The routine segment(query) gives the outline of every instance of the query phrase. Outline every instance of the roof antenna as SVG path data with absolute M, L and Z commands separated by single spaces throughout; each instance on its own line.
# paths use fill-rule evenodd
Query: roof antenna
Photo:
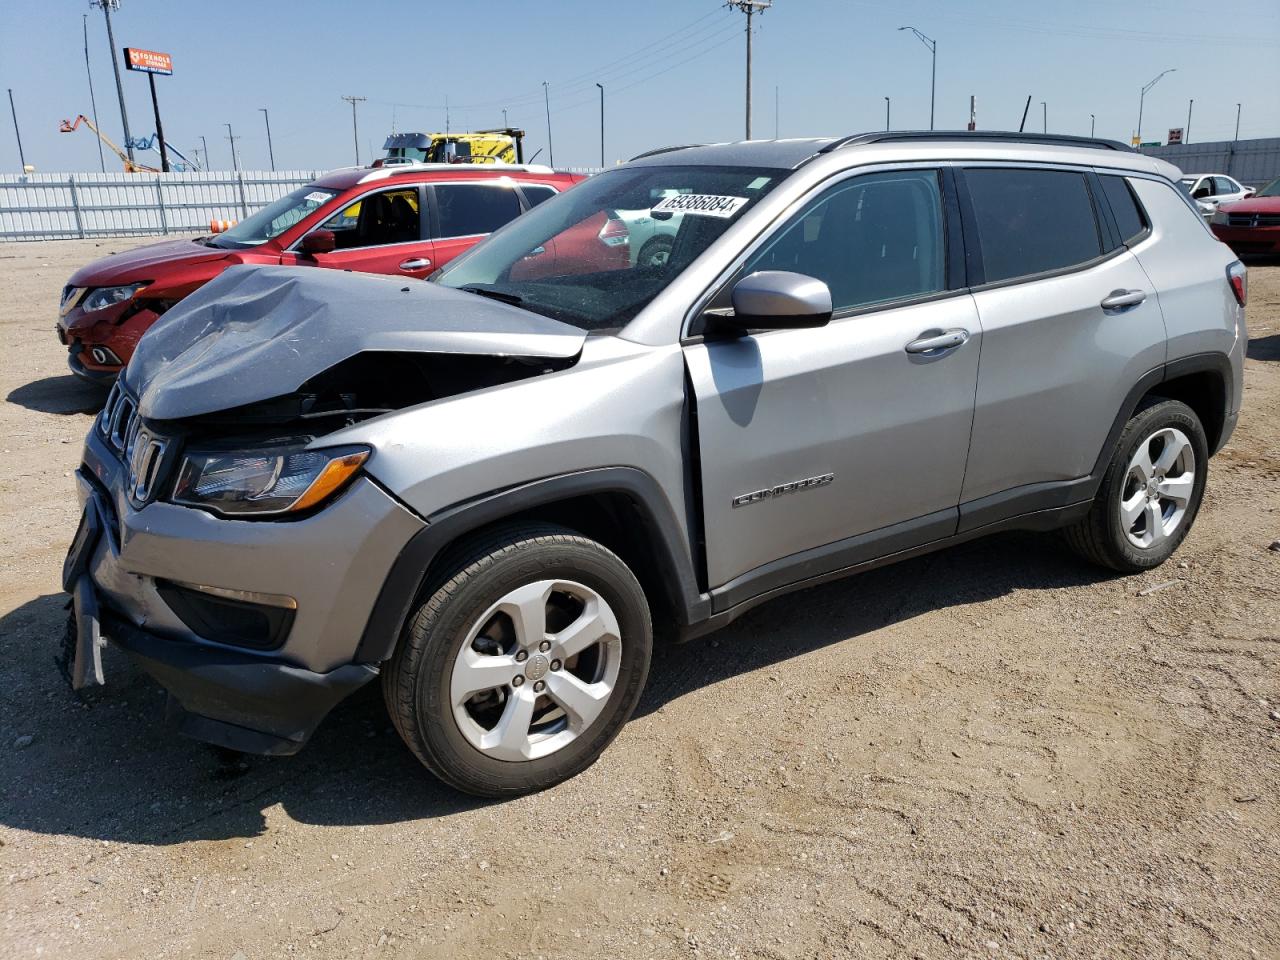
M 1019 131 L 1020 133 L 1024 131 L 1026 119 L 1028 114 L 1030 104 L 1032 99 L 1032 95 L 1028 95 L 1021 122 L 1019 126 Z

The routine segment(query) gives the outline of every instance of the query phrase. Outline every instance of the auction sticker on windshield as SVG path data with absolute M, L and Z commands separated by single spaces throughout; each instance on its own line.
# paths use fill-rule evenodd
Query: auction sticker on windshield
M 744 205 L 749 202 L 749 198 L 728 196 L 693 194 L 676 194 L 666 198 L 651 208 L 653 213 L 677 213 L 724 218 L 731 218 Z

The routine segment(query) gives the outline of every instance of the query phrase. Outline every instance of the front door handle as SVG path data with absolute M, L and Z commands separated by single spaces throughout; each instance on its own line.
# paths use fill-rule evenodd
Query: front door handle
M 940 332 L 930 331 L 907 344 L 905 349 L 908 354 L 929 354 L 934 355 L 962 346 L 969 338 L 970 334 L 968 330 L 956 328 Z
M 1117 289 L 1101 301 L 1101 307 L 1105 310 L 1116 310 L 1138 305 L 1146 300 L 1146 291 Z
M 399 269 L 403 271 L 413 271 L 428 268 L 431 264 L 431 260 L 426 258 L 412 258 L 404 261 L 399 264 Z

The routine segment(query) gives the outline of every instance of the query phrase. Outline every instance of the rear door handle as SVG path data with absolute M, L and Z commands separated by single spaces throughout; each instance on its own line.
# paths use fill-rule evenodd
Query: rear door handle
M 970 334 L 968 330 L 957 328 L 937 333 L 931 331 L 908 343 L 905 348 L 906 352 L 910 354 L 936 354 L 962 346 L 969 338 Z
M 1146 300 L 1146 291 L 1117 289 L 1101 301 L 1101 307 L 1105 310 L 1116 310 L 1138 305 Z
M 404 261 L 399 264 L 399 269 L 405 271 L 410 271 L 423 269 L 431 266 L 431 260 L 426 258 L 412 258 Z

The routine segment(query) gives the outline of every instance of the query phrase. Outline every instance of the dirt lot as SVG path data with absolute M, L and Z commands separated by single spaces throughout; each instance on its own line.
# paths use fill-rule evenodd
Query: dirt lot
M 161 728 L 159 689 L 112 653 L 108 691 L 82 704 L 68 692 L 52 661 L 65 616 L 57 573 L 77 519 L 71 476 L 97 396 L 68 376 L 52 330 L 58 289 L 77 263 L 136 241 L 0 245 L 0 333 L 9 353 L 0 374 L 4 469 L 0 476 L 0 684 L 0 955 L 7 957 L 390 957 L 1280 957 L 1280 553 L 1267 550 L 1280 532 L 1280 266 L 1253 267 L 1246 411 L 1230 447 L 1215 460 L 1200 521 L 1174 562 L 1143 577 L 1111 579 L 1075 560 L 1053 539 L 1011 534 L 772 602 L 715 637 L 658 652 L 642 709 L 599 763 L 572 783 L 513 803 L 464 800 L 425 774 L 392 732 L 375 689 L 338 709 L 303 753 L 290 759 L 229 759 Z

